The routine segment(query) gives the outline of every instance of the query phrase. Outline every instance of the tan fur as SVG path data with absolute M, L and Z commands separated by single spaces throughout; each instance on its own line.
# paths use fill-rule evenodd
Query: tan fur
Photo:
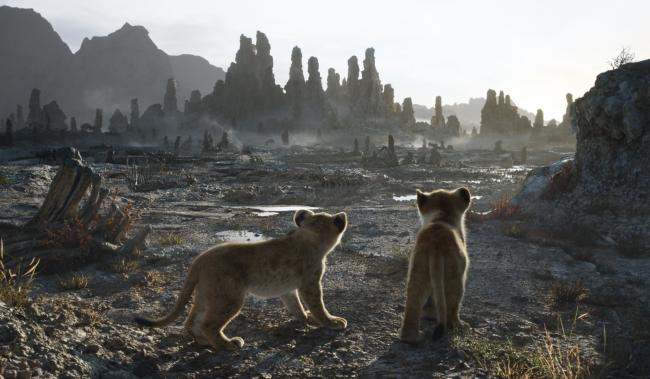
M 291 315 L 300 320 L 315 323 L 332 329 L 344 329 L 348 324 L 344 318 L 333 316 L 326 310 L 323 300 L 322 278 L 326 267 L 326 257 L 338 244 L 347 226 L 347 217 L 345 213 L 333 215 L 300 210 L 293 216 L 298 228 L 281 238 L 255 243 L 227 243 L 216 246 L 200 254 L 193 262 L 176 304 L 168 315 L 158 320 L 136 319 L 141 325 L 158 326 L 168 324 L 178 317 L 194 291 L 194 303 L 185 322 L 185 329 L 200 343 L 210 345 L 217 351 L 223 348 L 234 349 L 241 347 L 244 341 L 239 337 L 228 337 L 223 333 L 226 327 L 239 313 L 248 293 L 264 297 L 280 297 Z M 303 309 L 303 301 L 308 310 Z
M 425 193 L 417 189 L 417 205 L 423 224 L 418 234 L 415 248 L 410 259 L 405 312 L 400 338 L 407 342 L 416 342 L 420 339 L 419 324 L 425 302 L 429 305 L 428 313 L 432 312 L 438 323 L 434 336 L 436 339 L 447 330 L 460 326 L 461 322 L 459 314 L 464 292 L 469 259 L 466 249 L 464 223 L 464 215 L 471 202 L 471 195 L 467 189 L 460 188 L 453 191 L 441 190 Z

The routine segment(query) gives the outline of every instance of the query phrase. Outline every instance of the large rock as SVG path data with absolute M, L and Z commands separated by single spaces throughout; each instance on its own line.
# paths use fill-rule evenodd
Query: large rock
M 526 179 L 522 189 L 512 201 L 524 214 L 548 225 L 558 225 L 567 230 L 571 225 L 584 224 L 611 238 L 625 248 L 629 244 L 650 245 L 645 237 L 650 233 L 650 225 L 647 221 L 650 210 L 650 167 L 648 163 L 650 159 L 650 59 L 642 62 L 627 64 L 618 69 L 600 74 L 592 88 L 574 103 L 571 118 L 577 133 L 577 146 L 574 160 L 570 157 L 546 167 L 533 170 Z

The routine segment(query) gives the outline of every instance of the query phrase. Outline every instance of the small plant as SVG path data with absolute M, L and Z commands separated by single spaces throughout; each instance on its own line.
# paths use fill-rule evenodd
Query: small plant
M 485 370 L 490 372 L 496 377 L 512 379 L 518 378 L 531 379 L 582 379 L 590 376 L 590 361 L 585 359 L 588 355 L 581 347 L 580 342 L 575 333 L 577 321 L 582 318 L 576 313 L 571 328 L 567 331 L 559 318 L 559 332 L 555 337 L 545 328 L 542 338 L 530 338 L 530 343 L 526 346 L 520 347 L 514 346 L 510 340 L 503 341 L 492 339 L 475 333 L 459 334 L 453 334 L 451 344 L 455 348 L 464 352 L 471 357 Z
M 23 272 L 19 265 L 15 271 L 5 266 L 4 261 L 4 244 L 2 239 L 0 239 L 0 301 L 15 307 L 20 307 L 26 304 L 28 299 L 28 295 L 31 289 L 39 260 L 33 258 Z
M 512 203 L 512 197 L 506 193 L 501 195 L 493 205 L 490 214 L 493 217 L 497 219 L 510 219 L 518 214 L 519 208 Z
M 58 283 L 61 289 L 68 291 L 73 290 L 78 290 L 83 289 L 87 287 L 89 283 L 89 278 L 84 274 L 78 273 L 74 273 L 58 280 Z
M 112 266 L 113 271 L 123 274 L 131 273 L 137 269 L 138 265 L 137 261 L 132 259 L 122 258 L 116 263 Z
M 631 47 L 624 46 L 621 50 L 617 56 L 608 61 L 608 63 L 612 69 L 617 69 L 625 64 L 633 62 L 635 58 L 635 53 L 629 48 Z
M 161 235 L 158 241 L 161 246 L 170 246 L 179 245 L 181 244 L 183 240 L 181 234 L 173 232 L 169 232 L 171 233 L 166 233 Z
M 572 281 L 564 280 L 559 280 L 554 282 L 550 290 L 549 302 L 556 307 L 568 304 L 574 304 L 579 302 L 585 298 L 587 294 L 587 290 L 584 284 L 581 280 Z
M 6 185 L 10 183 L 9 179 L 4 175 L 5 174 L 0 173 L 0 185 Z
M 148 287 L 158 287 L 162 285 L 164 283 L 163 276 L 160 271 L 145 271 L 143 275 L 143 277 L 142 284 Z

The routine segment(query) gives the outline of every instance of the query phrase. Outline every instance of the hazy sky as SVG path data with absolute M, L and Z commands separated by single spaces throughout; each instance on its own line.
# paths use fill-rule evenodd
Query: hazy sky
M 307 57 L 315 56 L 319 59 L 323 81 L 330 66 L 345 75 L 349 56 L 357 55 L 361 62 L 366 47 L 374 47 L 381 80 L 394 86 L 398 100 L 410 95 L 416 103 L 432 106 L 436 95 L 442 95 L 443 103 L 466 102 L 469 97 L 484 97 L 488 88 L 503 89 L 520 106 L 531 111 L 542 108 L 547 118 L 561 118 L 565 105 L 564 94 L 569 91 L 578 97 L 590 88 L 597 74 L 608 68 L 607 61 L 624 46 L 632 47 L 638 60 L 650 58 L 650 1 L 552 0 L 430 1 L 356 1 L 352 0 L 308 1 L 262 1 L 236 0 L 224 1 L 80 0 L 42 0 L 6 1 L 1 4 L 35 9 L 50 21 L 73 52 L 78 49 L 83 38 L 107 34 L 121 27 L 124 22 L 145 26 L 158 47 L 170 54 L 196 54 L 225 69 L 234 58 L 240 33 L 254 38 L 256 30 L 264 31 L 270 40 L 275 63 L 276 80 L 283 85 L 287 81 L 291 50 L 294 45 L 302 47 L 305 70 Z

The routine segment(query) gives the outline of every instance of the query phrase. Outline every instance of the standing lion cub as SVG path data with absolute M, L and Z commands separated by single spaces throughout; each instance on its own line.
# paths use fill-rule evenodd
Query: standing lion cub
M 422 221 L 422 226 L 417 236 L 416 245 L 410 259 L 405 312 L 400 338 L 406 342 L 417 342 L 419 338 L 419 322 L 425 303 L 429 298 L 438 324 L 434 332 L 433 338 L 438 339 L 448 330 L 462 325 L 459 314 L 464 291 L 469 259 L 466 249 L 464 223 L 464 215 L 471 202 L 470 192 L 465 188 L 459 188 L 453 191 L 438 190 L 426 194 L 417 189 L 417 205 Z
M 211 345 L 217 352 L 223 348 L 231 350 L 242 347 L 244 342 L 240 337 L 226 337 L 224 330 L 231 320 L 239 314 L 248 293 L 264 297 L 280 297 L 289 312 L 297 319 L 335 329 L 344 329 L 348 324 L 344 318 L 333 316 L 326 310 L 323 300 L 322 278 L 325 270 L 325 258 L 339 243 L 347 225 L 347 216 L 344 212 L 333 215 L 325 213 L 314 213 L 308 210 L 300 210 L 295 213 L 294 220 L 298 228 L 283 237 L 262 242 L 246 243 L 225 243 L 214 247 L 198 255 L 191 265 L 187 278 L 174 307 L 169 314 L 159 319 L 136 318 L 137 323 L 147 326 L 160 326 L 168 324 L 178 317 L 194 291 L 194 302 L 184 327 L 199 343 Z M 309 311 L 303 308 L 303 301 Z

